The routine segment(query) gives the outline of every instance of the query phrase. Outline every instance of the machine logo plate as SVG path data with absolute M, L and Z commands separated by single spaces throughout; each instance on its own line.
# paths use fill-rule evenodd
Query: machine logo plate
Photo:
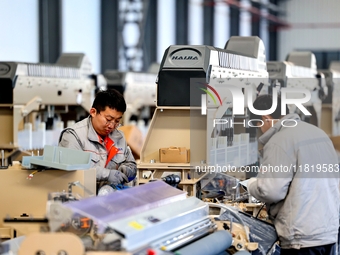
M 7 74 L 10 70 L 10 66 L 6 64 L 2 63 L 0 63 L 0 76 Z
M 178 50 L 175 51 L 169 56 L 170 60 L 171 63 L 176 66 L 188 66 L 197 64 L 200 61 L 201 57 L 201 53 L 198 51 L 194 49 L 186 48 Z

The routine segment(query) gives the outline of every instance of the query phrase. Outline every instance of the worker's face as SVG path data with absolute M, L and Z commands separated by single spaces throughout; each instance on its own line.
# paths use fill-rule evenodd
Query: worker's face
M 276 122 L 270 115 L 266 115 L 262 116 L 262 119 L 263 123 L 260 122 L 256 123 L 258 124 L 256 125 L 260 127 L 262 133 L 264 133 L 273 126 Z
M 106 136 L 110 133 L 116 128 L 120 126 L 119 125 L 122 119 L 123 113 L 116 110 L 117 109 L 112 109 L 108 107 L 106 107 L 105 111 L 98 112 L 95 108 L 91 108 L 90 113 L 92 117 L 92 124 L 96 132 L 101 136 Z

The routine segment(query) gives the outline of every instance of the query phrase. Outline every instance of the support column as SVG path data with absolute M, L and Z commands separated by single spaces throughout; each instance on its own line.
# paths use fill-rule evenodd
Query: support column
M 39 0 L 39 62 L 48 63 L 55 63 L 61 54 L 61 0 Z

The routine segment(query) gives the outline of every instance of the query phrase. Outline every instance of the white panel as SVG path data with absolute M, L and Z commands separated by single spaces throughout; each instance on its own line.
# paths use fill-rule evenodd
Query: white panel
M 224 47 L 230 36 L 230 11 L 229 6 L 225 3 L 217 2 L 214 9 L 214 44 L 213 46 L 220 48 L 224 48 Z
M 192 0 L 190 1 L 189 2 L 189 22 L 188 26 L 189 31 L 188 40 L 189 45 L 203 45 L 203 0 Z
M 157 60 L 160 64 L 165 51 L 170 45 L 174 45 L 176 41 L 175 40 L 175 0 L 164 0 L 158 1 L 157 12 L 157 40 L 158 40 L 157 47 Z
M 2 24 L 1 29 L 0 52 L 0 61 L 36 62 L 39 62 L 39 41 L 38 5 L 38 0 L 0 0 L 0 23 Z
M 94 73 L 100 73 L 100 1 L 66 0 L 62 0 L 62 52 L 77 53 L 85 53 L 91 62 Z
M 251 4 L 249 0 L 242 0 L 240 1 L 242 8 L 241 6 L 240 19 L 240 36 L 251 36 L 251 25 L 252 19 L 251 14 L 248 10 L 250 7 L 251 9 Z
M 289 52 L 300 49 L 323 50 L 339 50 L 340 46 L 339 44 L 340 40 L 340 20 L 339 16 L 340 4 L 340 0 L 300 0 L 298 1 L 286 1 L 284 3 L 287 14 L 286 18 L 288 23 L 292 24 L 291 28 L 281 30 L 279 34 L 279 60 L 284 60 Z

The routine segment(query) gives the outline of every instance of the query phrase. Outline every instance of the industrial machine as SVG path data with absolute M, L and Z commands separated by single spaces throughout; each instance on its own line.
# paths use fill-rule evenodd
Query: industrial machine
M 92 104 L 96 91 L 100 89 L 106 89 L 106 81 L 102 75 L 97 75 L 92 72 L 91 64 L 86 55 L 74 53 L 63 53 L 55 64 L 10 62 L 0 62 L 0 83 L 2 88 L 2 92 L 0 96 L 0 118 L 2 122 L 7 124 L 1 127 L 0 147 L 6 151 L 5 157 L 13 156 L 13 152 L 22 148 L 27 150 L 38 149 L 42 149 L 45 144 L 57 143 L 57 139 L 58 135 L 54 134 L 48 135 L 42 131 L 57 129 L 57 133 L 66 125 L 67 121 L 76 121 L 87 116 Z M 32 131 L 37 131 L 33 139 Z M 10 160 L 15 159 L 15 157 L 11 157 Z M 27 132 L 20 133 L 22 130 Z
M 295 112 L 299 114 L 302 120 L 321 127 L 322 123 L 321 118 L 323 100 L 327 97 L 328 91 L 324 74 L 317 70 L 315 55 L 311 52 L 291 52 L 283 62 L 275 61 L 271 61 L 267 62 L 267 67 L 272 87 L 276 88 L 279 90 L 283 88 L 291 88 L 298 89 L 300 88 L 309 90 L 311 94 L 311 98 L 308 102 L 303 104 L 311 114 L 310 116 L 303 114 L 300 109 L 293 105 L 287 105 L 291 113 Z M 292 93 L 291 98 L 301 98 L 304 96 L 298 93 L 297 93 Z
M 5 192 L 0 198 L 1 207 L 0 210 L 0 238 L 3 240 L 12 239 L 48 229 L 48 220 L 46 216 L 46 204 L 49 199 L 61 201 L 77 200 L 81 198 L 96 196 L 96 174 L 95 169 L 90 168 L 91 153 L 65 148 L 45 145 L 43 156 L 23 156 L 22 163 L 16 162 L 11 166 L 0 171 L 0 185 Z
M 340 99 L 339 101 L 340 95 L 340 62 L 336 61 L 331 61 L 330 65 L 328 70 L 319 70 L 325 77 L 328 90 L 328 94 L 322 102 L 322 106 L 321 127 L 328 135 L 333 136 L 339 136 L 340 134 Z
M 226 44 L 225 49 L 231 52 L 226 60 L 227 64 L 232 70 L 224 70 L 219 66 L 212 66 L 211 71 L 209 85 L 207 89 L 207 93 L 202 95 L 202 102 L 206 101 L 207 129 L 207 147 L 209 151 L 207 158 L 208 167 L 215 168 L 216 172 L 221 168 L 220 172 L 226 172 L 232 176 L 242 179 L 248 178 L 255 174 L 248 171 L 242 171 L 241 167 L 257 164 L 258 158 L 258 146 L 256 136 L 257 129 L 251 126 L 248 109 L 257 96 L 270 93 L 269 76 L 266 67 L 266 60 L 264 44 L 258 37 L 231 37 Z M 216 101 L 208 92 L 215 92 L 214 96 L 220 97 L 220 102 Z
M 63 250 L 67 255 L 94 254 L 114 254 L 147 255 L 151 254 L 168 255 L 172 254 L 191 255 L 212 255 L 223 254 L 252 255 L 274 254 L 273 251 L 277 237 L 273 225 L 248 217 L 233 207 L 206 203 L 194 197 L 186 198 L 186 193 L 171 186 L 162 181 L 155 181 L 122 191 L 118 191 L 104 196 L 91 197 L 78 200 L 61 201 L 60 199 L 51 199 L 47 203 L 48 230 L 32 233 L 18 240 L 18 247 L 14 247 L 9 241 L 2 244 L 7 250 L 19 255 L 32 255 L 39 251 L 46 255 L 55 254 Z M 210 214 L 210 208 L 217 208 L 224 209 L 219 214 L 215 215 Z M 67 239 L 72 240 L 72 244 Z
M 200 190 L 196 185 L 203 179 L 213 172 L 212 167 L 219 165 L 222 171 L 241 179 L 250 177 L 249 173 L 238 171 L 240 165 L 249 165 L 257 163 L 257 145 L 255 129 L 249 129 L 248 122 L 249 117 L 246 111 L 248 94 L 255 100 L 256 96 L 263 93 L 268 93 L 269 83 L 266 67 L 263 42 L 257 37 L 231 37 L 224 49 L 207 46 L 177 45 L 171 46 L 165 51 L 157 79 L 157 106 L 150 125 L 141 153 L 141 159 L 138 165 L 138 184 L 145 183 L 154 178 L 159 178 L 169 173 L 178 173 L 181 177 L 180 186 L 191 196 L 199 196 Z M 171 157 L 179 148 L 186 153 L 186 157 Z M 244 100 L 233 100 L 234 92 L 241 93 Z M 242 113 L 240 115 L 240 106 L 235 113 L 236 102 L 241 104 Z

